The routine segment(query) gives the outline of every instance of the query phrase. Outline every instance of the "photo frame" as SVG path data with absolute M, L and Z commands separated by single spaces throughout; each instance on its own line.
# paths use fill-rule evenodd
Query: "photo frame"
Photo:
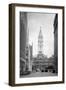
M 9 4 L 9 85 L 11 86 L 15 86 L 36 85 L 53 84 L 64 83 L 64 6 L 59 6 L 47 5 L 43 5 L 25 4 L 20 4 L 12 3 L 14 4 Z

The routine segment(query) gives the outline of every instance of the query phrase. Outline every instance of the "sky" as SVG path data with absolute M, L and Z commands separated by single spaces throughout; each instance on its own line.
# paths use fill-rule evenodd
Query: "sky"
M 53 26 L 55 14 L 43 13 L 35 13 L 37 12 L 33 13 L 35 12 L 29 12 L 31 13 L 27 13 L 28 20 L 28 24 L 29 36 L 29 44 L 32 45 L 33 43 L 33 56 L 36 56 L 38 52 L 38 37 L 40 29 L 41 26 L 41 29 L 43 37 L 43 54 L 47 56 L 47 57 L 51 57 L 54 53 L 54 32 L 53 34 L 54 30 L 54 27 Z

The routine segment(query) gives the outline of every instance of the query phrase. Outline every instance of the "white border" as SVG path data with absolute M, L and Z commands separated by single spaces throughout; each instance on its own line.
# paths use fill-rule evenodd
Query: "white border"
M 58 81 L 62 81 L 62 10 L 60 9 L 55 9 L 41 8 L 33 8 L 29 7 L 31 8 L 27 7 L 16 7 L 15 10 L 15 84 L 30 83 L 45 82 L 51 82 Z M 48 77 L 43 77 L 37 78 L 39 77 L 25 78 L 20 78 L 19 75 L 19 61 L 20 59 L 19 60 L 20 56 L 19 58 L 20 54 L 19 51 L 20 53 L 19 45 L 20 47 L 19 43 L 20 45 L 19 34 L 20 27 L 18 26 L 20 26 L 19 23 L 20 25 L 19 18 L 19 13 L 20 11 L 25 12 L 36 12 L 51 13 L 58 13 L 58 76 L 56 76 L 50 77 L 50 75 L 48 80 Z

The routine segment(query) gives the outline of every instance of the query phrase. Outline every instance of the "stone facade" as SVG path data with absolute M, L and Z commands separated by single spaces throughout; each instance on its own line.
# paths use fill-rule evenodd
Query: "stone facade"
M 20 75 L 24 74 L 27 70 L 28 72 L 28 68 L 29 64 L 28 66 L 29 62 L 28 64 L 29 60 L 28 56 L 29 54 L 29 48 L 27 42 L 28 41 L 27 38 L 27 13 L 25 12 L 20 12 Z
M 28 23 L 27 22 L 28 16 L 27 18 L 27 13 L 25 12 L 20 12 L 20 75 L 25 75 L 29 73 L 31 71 L 32 71 L 31 61 L 32 57 L 32 46 L 29 45 L 29 31 L 27 25 Z

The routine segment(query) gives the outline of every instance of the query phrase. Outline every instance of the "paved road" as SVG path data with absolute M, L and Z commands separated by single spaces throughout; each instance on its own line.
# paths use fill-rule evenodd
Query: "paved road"
M 33 71 L 31 74 L 22 76 L 23 77 L 42 77 L 46 76 L 44 77 L 49 76 L 56 76 L 56 74 L 55 73 L 47 72 L 37 72 L 33 73 Z

